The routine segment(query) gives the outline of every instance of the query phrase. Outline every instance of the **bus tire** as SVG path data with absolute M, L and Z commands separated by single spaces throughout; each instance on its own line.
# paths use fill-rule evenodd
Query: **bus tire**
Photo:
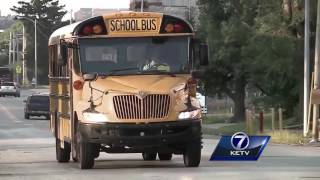
M 172 153 L 158 153 L 158 158 L 159 156 L 160 161 L 170 161 L 172 158 Z
M 25 113 L 24 116 L 25 119 L 30 119 L 30 115 L 27 113 Z
M 64 163 L 69 162 L 70 158 L 70 145 L 68 143 L 64 142 L 64 148 L 65 149 L 61 148 L 60 143 L 61 143 L 60 138 L 59 140 L 56 136 L 56 158 L 59 163 Z
M 189 143 L 188 144 L 183 155 L 183 156 L 185 167 L 198 167 L 200 163 L 201 159 L 201 147 L 202 149 L 201 142 L 201 138 L 196 138 L 198 139 L 195 139 Z
M 84 142 L 80 135 L 79 152 L 79 156 L 78 160 L 80 169 L 92 169 L 94 166 L 95 147 L 94 144 L 88 142 Z
M 157 153 L 148 153 L 144 152 L 143 154 L 142 152 L 142 156 L 145 161 L 152 161 L 156 160 Z
M 98 158 L 100 156 L 100 152 L 101 146 L 100 144 L 95 144 L 93 145 L 94 149 L 94 158 Z

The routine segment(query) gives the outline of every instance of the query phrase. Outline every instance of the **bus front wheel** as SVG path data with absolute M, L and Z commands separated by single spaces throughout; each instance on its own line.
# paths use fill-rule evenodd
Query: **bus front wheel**
M 80 168 L 81 169 L 92 169 L 94 165 L 95 152 L 95 148 L 94 144 L 88 142 L 84 142 L 80 136 L 79 151 L 79 156 L 78 160 Z
M 70 145 L 68 143 L 64 142 L 64 148 L 61 148 L 61 143 L 60 139 L 56 138 L 56 158 L 58 162 L 63 163 L 65 162 L 69 162 L 70 158 Z
M 195 139 L 188 144 L 183 155 L 184 163 L 186 167 L 198 167 L 200 163 L 201 159 L 201 149 L 202 147 L 201 142 L 201 138 L 197 138 L 199 139 Z

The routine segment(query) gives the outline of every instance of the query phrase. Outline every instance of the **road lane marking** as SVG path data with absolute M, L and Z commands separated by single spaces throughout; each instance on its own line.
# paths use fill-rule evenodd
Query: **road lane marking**
M 19 123 L 23 122 L 21 121 L 12 113 L 4 106 L 0 103 L 0 110 L 3 110 L 8 117 L 13 120 L 14 120 L 15 123 Z

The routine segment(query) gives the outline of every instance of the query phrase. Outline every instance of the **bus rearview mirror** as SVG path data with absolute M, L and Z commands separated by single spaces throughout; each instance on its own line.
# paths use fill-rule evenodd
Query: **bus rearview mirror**
M 85 81 L 92 81 L 96 80 L 97 76 L 98 75 L 94 73 L 92 74 L 84 74 L 83 77 Z
M 203 70 L 195 70 L 191 72 L 191 76 L 195 79 L 201 79 L 205 77 L 205 71 Z
M 199 49 L 199 53 L 200 65 L 203 66 L 207 66 L 209 64 L 208 51 L 208 45 L 203 43 L 201 45 L 200 43 Z

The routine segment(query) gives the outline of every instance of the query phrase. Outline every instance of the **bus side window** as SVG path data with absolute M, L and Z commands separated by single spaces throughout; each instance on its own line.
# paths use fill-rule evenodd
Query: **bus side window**
M 50 68 L 49 75 L 52 77 L 56 77 L 57 75 L 57 60 L 58 56 L 57 45 L 53 45 L 49 47 L 50 51 L 49 49 L 50 56 L 49 54 L 50 60 Z
M 54 54 L 54 60 L 52 64 L 53 67 L 52 72 L 52 76 L 55 77 L 68 77 L 68 63 L 64 64 L 66 65 L 61 66 L 57 65 L 59 64 L 57 63 L 60 52 L 60 46 L 55 45 L 54 52 L 55 56 Z
M 76 74 L 79 74 L 80 72 L 80 65 L 79 58 L 78 49 L 73 49 L 73 63 L 72 67 L 73 66 L 72 68 Z

